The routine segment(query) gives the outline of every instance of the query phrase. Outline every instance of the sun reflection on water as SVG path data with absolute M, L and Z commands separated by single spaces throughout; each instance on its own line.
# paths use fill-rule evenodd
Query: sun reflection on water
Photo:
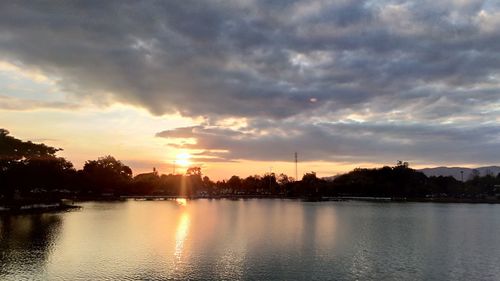
M 186 206 L 187 204 L 187 200 L 184 198 L 179 198 L 175 199 L 176 203 L 180 206 Z
M 186 210 L 181 216 L 178 223 L 176 231 L 175 250 L 175 257 L 179 260 L 181 259 L 184 249 L 184 245 L 189 232 L 190 222 L 190 217 L 188 212 Z

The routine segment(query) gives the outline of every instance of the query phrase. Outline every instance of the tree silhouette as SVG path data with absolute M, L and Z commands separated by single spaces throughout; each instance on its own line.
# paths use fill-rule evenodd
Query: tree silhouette
M 96 160 L 90 160 L 86 162 L 83 168 L 83 174 L 87 184 L 89 185 L 89 189 L 93 192 L 118 193 L 122 193 L 126 191 L 127 185 L 130 181 L 132 176 L 132 169 L 113 157 L 108 155 L 108 156 L 101 157 Z
M 61 157 L 57 157 L 56 152 L 63 150 L 42 144 L 36 144 L 29 141 L 23 141 L 9 135 L 9 131 L 5 129 L 0 129 L 0 181 L 3 183 L 0 187 L 0 193 L 7 198 L 12 198 L 16 191 L 24 194 L 30 191 L 34 188 L 49 190 L 68 188 L 72 185 L 70 177 L 74 176 L 75 172 L 72 164 Z
M 201 170 L 201 168 L 196 166 L 192 167 L 189 167 L 186 172 L 186 175 L 195 176 L 200 176 L 202 175 Z

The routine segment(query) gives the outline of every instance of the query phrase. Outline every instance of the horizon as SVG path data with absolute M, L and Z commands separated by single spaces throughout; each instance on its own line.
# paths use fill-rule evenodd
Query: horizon
M 36 4 L 25 2 L 3 2 L 0 6 L 0 124 L 18 138 L 64 148 L 59 154 L 81 168 L 85 161 L 110 154 L 128 165 L 138 174 L 156 169 L 167 174 L 173 170 L 173 162 L 201 166 L 203 173 L 214 179 L 226 179 L 233 175 L 251 175 L 272 172 L 295 175 L 293 154 L 299 153 L 299 175 L 312 171 L 323 177 L 347 172 L 357 167 L 371 168 L 394 164 L 398 160 L 408 161 L 413 168 L 446 166 L 475 167 L 497 165 L 500 154 L 500 63 L 499 59 L 500 5 L 495 1 L 426 1 L 424 5 L 411 1 L 318 1 L 268 3 L 260 1 L 156 3 L 115 2 L 78 4 L 74 2 Z
M 237 169 L 231 170 L 226 170 L 223 175 L 217 174 L 214 176 L 205 173 L 204 167 L 203 163 L 199 163 L 190 161 L 182 164 L 178 163 L 179 159 L 174 156 L 172 162 L 152 162 L 152 164 L 157 164 L 157 166 L 137 166 L 117 157 L 116 158 L 126 165 L 131 167 L 134 176 L 144 173 L 152 172 L 154 168 L 159 174 L 172 175 L 175 167 L 176 174 L 183 174 L 189 167 L 200 166 L 204 175 L 208 175 L 211 180 L 226 180 L 235 175 L 242 178 L 255 175 L 262 175 L 269 173 L 271 166 L 265 166 L 259 167 L 246 174 L 236 172 Z M 323 163 L 299 162 L 298 167 L 298 175 L 300 180 L 301 176 L 312 171 L 322 178 L 335 176 L 347 173 L 357 168 L 366 169 L 380 168 L 386 166 L 394 166 L 397 161 L 393 161 L 393 163 L 377 163 L 379 164 L 368 163 L 361 165 L 354 163 L 342 166 L 345 168 L 336 170 L 330 169 L 332 173 L 328 173 L 329 169 Z M 462 168 L 475 169 L 493 167 L 500 167 L 500 164 L 474 164 L 452 165 L 426 165 L 424 164 L 416 166 L 409 163 L 411 168 L 418 170 L 442 168 Z M 83 160 L 79 158 L 79 162 L 75 162 L 71 159 L 66 157 L 64 147 L 53 146 L 63 149 L 57 152 L 58 155 L 73 163 L 75 169 L 82 169 L 86 161 L 93 160 L 109 155 L 114 156 L 114 155 L 103 153 L 91 158 Z M 271 172 L 278 175 L 282 173 L 293 177 L 295 173 L 295 162 L 265 162 L 268 163 L 277 163 L 279 167 L 287 167 L 282 170 L 277 170 L 271 169 Z M 27 141 L 31 141 L 34 143 L 43 143 L 50 146 L 51 141 L 43 142 L 38 139 L 27 138 L 20 140 Z M 251 166 L 262 164 L 261 162 L 253 162 L 247 161 L 245 162 L 235 162 L 238 164 L 243 165 L 256 164 Z M 318 167 L 324 170 L 319 169 L 313 170 Z M 15 136 L 9 131 L 11 136 Z M 176 166 L 172 163 L 176 161 Z M 232 165 L 236 165 L 233 161 Z M 183 151 L 181 155 L 185 154 Z
M 459 176 L 451 173 L 436 172 L 436 170 L 443 169 L 454 169 L 485 170 L 486 174 L 490 173 L 489 168 L 500 168 L 498 165 L 476 166 L 437 166 L 431 167 L 427 166 L 423 167 L 414 167 L 405 161 L 398 160 L 395 165 L 389 164 L 378 166 L 372 166 L 368 167 L 356 166 L 349 170 L 338 172 L 336 174 L 324 175 L 318 174 L 316 171 L 307 169 L 308 162 L 304 171 L 299 172 L 298 165 L 297 168 L 298 178 L 293 177 L 296 175 L 274 170 L 270 166 L 268 171 L 244 175 L 233 172 L 230 176 L 222 178 L 214 178 L 209 175 L 203 173 L 203 169 L 201 171 L 203 176 L 207 176 L 214 181 L 226 181 L 233 176 L 237 176 L 243 179 L 247 177 L 258 176 L 264 176 L 271 173 L 277 175 L 283 174 L 288 176 L 295 180 L 301 180 L 303 176 L 309 173 L 313 173 L 320 178 L 334 178 L 341 175 L 347 174 L 357 169 L 379 169 L 385 167 L 394 167 L 403 164 L 407 165 L 412 169 L 422 172 L 428 176 L 432 175 L 451 176 L 459 180 Z M 187 153 L 179 153 L 175 159 L 175 163 L 170 163 L 171 166 L 164 170 L 154 167 L 149 170 L 131 171 L 133 177 L 143 174 L 148 174 L 155 171 L 158 175 L 188 175 L 191 168 L 203 168 L 189 159 L 193 156 Z M 114 157 L 108 154 L 97 157 L 94 159 L 88 159 L 80 166 L 74 165 L 71 159 L 64 159 L 72 163 L 75 170 L 82 170 L 85 163 L 109 156 Z M 58 147 L 60 148 L 53 147 L 57 149 L 56 154 L 64 151 L 64 148 Z M 45 144 L 41 142 L 37 142 L 29 139 L 19 141 L 29 141 L 34 143 Z M 127 166 L 129 164 L 118 159 L 115 159 Z M 16 138 L 10 134 L 9 130 L 6 130 L 8 136 Z M 291 163 L 294 165 L 292 169 L 296 169 L 295 168 L 295 162 Z M 172 169 L 168 172 L 168 168 Z M 423 170 L 431 170 L 426 172 Z M 5 128 L 0 128 L 0 129 L 5 130 Z M 470 172 L 465 175 L 468 176 Z

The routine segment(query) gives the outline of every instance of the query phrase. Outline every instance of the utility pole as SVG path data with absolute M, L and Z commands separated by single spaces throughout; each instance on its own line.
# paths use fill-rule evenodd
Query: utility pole
M 298 181 L 298 156 L 297 152 L 294 153 L 295 161 L 295 180 Z
M 173 175 L 175 175 L 176 169 L 176 162 L 177 161 L 173 160 Z

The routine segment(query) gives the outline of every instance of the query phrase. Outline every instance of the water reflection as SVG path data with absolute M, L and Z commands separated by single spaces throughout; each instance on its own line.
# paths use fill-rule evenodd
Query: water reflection
M 339 202 L 308 203 L 290 200 L 199 200 L 181 201 L 129 201 L 121 203 L 85 203 L 82 211 L 54 215 L 5 217 L 0 220 L 0 280 L 270 280 L 476 280 L 500 280 L 500 226 L 500 205 L 414 204 Z
M 180 218 L 177 226 L 175 240 L 176 238 L 175 247 L 175 256 L 178 262 L 181 258 L 183 253 L 184 247 L 185 242 L 189 232 L 190 222 L 190 216 L 187 210 L 185 210 L 182 214 Z
M 43 271 L 52 249 L 58 238 L 61 225 L 61 219 L 58 215 L 48 214 L 43 215 L 5 216 L 0 217 L 0 275 L 3 280 L 14 279 L 29 279 L 34 273 Z
M 183 198 L 176 198 L 175 201 L 178 205 L 182 206 L 186 206 L 187 204 L 187 199 Z

